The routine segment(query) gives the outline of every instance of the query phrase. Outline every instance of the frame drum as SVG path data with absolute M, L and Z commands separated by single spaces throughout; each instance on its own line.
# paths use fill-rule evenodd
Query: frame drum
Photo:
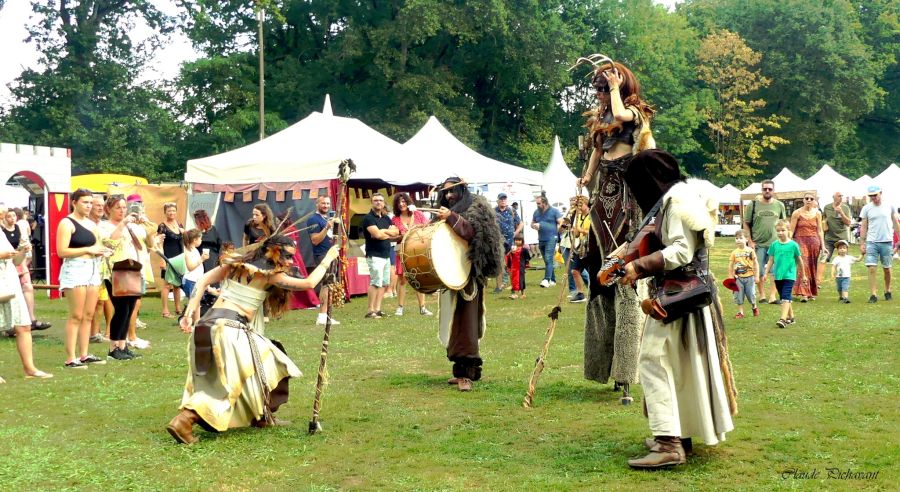
M 467 241 L 459 237 L 445 221 L 439 221 L 428 225 L 414 227 L 407 232 L 400 245 L 399 256 L 403 266 L 403 273 L 409 285 L 415 290 L 422 293 L 432 293 L 440 289 L 461 290 L 468 282 L 471 269 L 471 263 L 467 256 L 469 247 Z

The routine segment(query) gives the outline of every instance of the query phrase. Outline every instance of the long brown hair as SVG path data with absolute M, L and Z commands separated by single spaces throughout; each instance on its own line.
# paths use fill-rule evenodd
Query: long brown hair
M 264 203 L 254 205 L 253 209 L 260 211 L 263 217 L 263 221 L 258 227 L 263 230 L 266 236 L 270 236 L 274 228 L 274 215 L 270 207 Z M 257 227 L 253 221 L 252 216 L 248 221 L 248 225 L 252 227 Z
M 603 63 L 595 69 L 592 84 L 595 89 L 600 90 L 604 87 L 608 87 L 605 76 L 603 72 L 614 68 L 623 79 L 619 87 L 619 92 L 625 107 L 631 106 L 637 108 L 643 119 L 650 119 L 655 111 L 641 96 L 641 86 L 633 72 L 620 62 Z M 602 123 L 603 115 L 597 108 L 583 114 L 589 117 L 585 126 L 589 129 L 594 139 L 599 135 L 608 135 L 622 128 L 622 122 L 616 121 L 610 124 Z
M 272 275 L 279 273 L 294 275 L 293 269 L 294 265 L 293 261 L 284 256 L 284 247 L 295 247 L 295 255 L 300 253 L 299 249 L 294 241 L 290 237 L 279 234 L 267 238 L 261 247 L 252 250 L 242 255 L 236 252 L 230 253 L 223 253 L 219 262 L 232 268 L 231 278 L 239 282 L 242 277 L 249 282 L 255 274 Z M 288 291 L 271 284 L 266 290 L 268 294 L 265 303 L 269 317 L 280 318 L 288 309 Z

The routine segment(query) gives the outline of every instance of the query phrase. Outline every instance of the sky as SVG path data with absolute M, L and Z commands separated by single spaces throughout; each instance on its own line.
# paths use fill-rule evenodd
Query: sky
M 39 55 L 35 49 L 25 41 L 27 34 L 25 27 L 31 15 L 31 0 L 6 0 L 5 6 L 0 11 L 0 46 L 4 47 L 0 56 L 0 106 L 10 103 L 10 93 L 7 85 L 20 75 L 25 68 L 40 68 L 38 63 Z M 198 57 L 187 38 L 181 33 L 172 35 L 165 47 L 158 51 L 148 70 L 143 75 L 143 80 L 156 79 L 170 79 L 174 78 L 181 63 Z M 174 0 L 151 0 L 159 9 L 171 16 L 179 12 Z M 136 43 L 152 34 L 146 25 L 135 27 L 131 35 Z M 655 3 L 665 5 L 670 9 L 683 0 L 654 0 Z

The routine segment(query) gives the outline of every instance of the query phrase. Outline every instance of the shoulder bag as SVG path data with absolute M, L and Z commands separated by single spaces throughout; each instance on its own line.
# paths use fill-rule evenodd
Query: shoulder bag
M 7 282 L 0 282 L 0 304 L 4 304 L 10 302 L 15 296 L 14 286 Z M 0 262 L 0 278 L 6 278 L 2 275 L 5 274 L 5 269 L 8 267 L 5 259 Z

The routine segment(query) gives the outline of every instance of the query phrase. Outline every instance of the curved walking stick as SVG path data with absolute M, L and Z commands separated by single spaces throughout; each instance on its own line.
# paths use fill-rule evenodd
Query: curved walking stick
M 338 192 L 336 199 L 338 213 L 340 214 L 341 220 L 338 225 L 339 233 L 336 240 L 342 252 L 338 259 L 329 266 L 329 270 L 324 279 L 324 285 L 329 286 L 329 300 L 318 369 L 313 406 L 313 415 L 308 427 L 309 434 L 314 434 L 323 429 L 319 419 L 322 397 L 327 379 L 327 358 L 330 341 L 333 309 L 335 305 L 342 306 L 345 299 L 345 285 L 344 281 L 346 268 L 346 220 L 347 208 L 344 199 L 345 190 L 350 174 L 356 171 L 356 167 L 352 160 L 348 159 L 342 161 L 339 166 L 338 177 L 339 181 Z

